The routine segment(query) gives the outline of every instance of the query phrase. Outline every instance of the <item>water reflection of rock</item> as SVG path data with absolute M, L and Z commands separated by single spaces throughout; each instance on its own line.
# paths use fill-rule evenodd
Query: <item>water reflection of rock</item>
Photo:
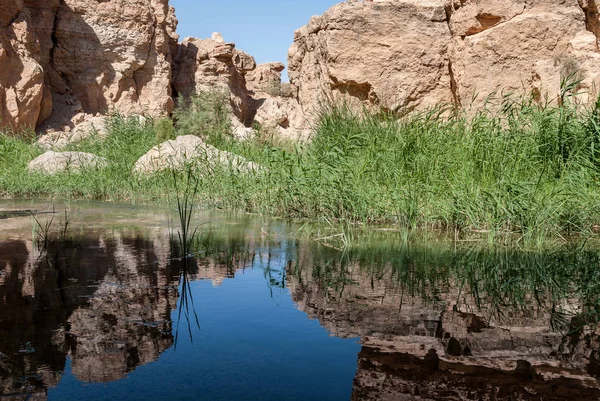
M 179 276 L 179 266 L 170 260 L 170 246 L 167 234 L 156 234 L 151 241 L 132 234 L 127 236 L 117 233 L 81 239 L 64 247 L 57 246 L 42 254 L 33 250 L 30 242 L 15 240 L 0 241 L 0 395 L 16 399 L 45 399 L 46 388 L 57 385 L 69 354 L 72 361 L 72 372 L 79 380 L 91 382 L 106 382 L 120 379 L 136 367 L 156 360 L 160 354 L 173 344 L 171 312 L 177 305 Z M 213 267 L 194 271 L 201 278 L 212 278 L 218 281 L 226 274 Z
M 494 313 L 494 308 L 474 298 L 467 287 L 454 283 L 445 287 L 423 284 L 417 288 L 405 285 L 388 266 L 370 273 L 356 263 L 349 263 L 342 267 L 304 254 L 300 250 L 300 266 L 291 267 L 294 274 L 289 274 L 287 285 L 298 308 L 319 321 L 331 334 L 342 337 L 360 337 L 362 345 L 353 387 L 353 400 L 543 400 L 600 399 L 596 356 L 600 343 L 595 335 L 582 333 L 575 345 L 568 346 L 574 339 L 552 329 L 550 313 L 534 305 L 522 310 L 507 310 L 505 315 Z

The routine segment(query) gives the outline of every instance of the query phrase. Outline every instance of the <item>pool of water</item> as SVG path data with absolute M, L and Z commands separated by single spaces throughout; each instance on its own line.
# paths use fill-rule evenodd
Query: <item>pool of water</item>
M 318 235 L 306 235 L 306 225 L 242 216 L 199 214 L 193 218 L 200 231 L 187 258 L 180 251 L 172 210 L 93 203 L 70 203 L 31 201 L 0 201 L 0 399 L 15 400 L 167 400 L 541 400 L 600 399 L 600 328 L 597 317 L 600 310 L 600 255 L 595 248 L 575 245 L 535 252 L 419 238 L 391 232 L 373 232 L 344 249 L 335 239 L 337 234 L 318 228 Z

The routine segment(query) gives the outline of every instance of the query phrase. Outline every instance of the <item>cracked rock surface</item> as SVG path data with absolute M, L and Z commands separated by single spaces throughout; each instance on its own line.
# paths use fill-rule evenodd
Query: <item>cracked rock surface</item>
M 533 94 L 538 100 L 557 98 L 562 80 L 576 72 L 582 81 L 580 90 L 583 101 L 594 100 L 600 78 L 597 38 L 600 28 L 598 9 L 595 0 L 517 0 L 506 2 L 491 0 L 384 0 L 363 1 L 353 0 L 336 5 L 295 32 L 294 43 L 289 52 L 290 81 L 298 90 L 298 98 L 305 113 L 309 112 L 317 100 L 339 98 L 352 102 L 375 104 L 389 110 L 420 110 L 443 103 L 454 103 L 467 108 L 481 107 L 489 96 Z

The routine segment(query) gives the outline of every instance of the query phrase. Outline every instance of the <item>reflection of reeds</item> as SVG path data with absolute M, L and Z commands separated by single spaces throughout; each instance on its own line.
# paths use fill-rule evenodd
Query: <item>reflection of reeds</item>
M 54 239 L 52 237 L 52 229 L 56 212 L 54 205 L 52 207 L 52 211 L 46 213 L 51 215 L 42 221 L 38 218 L 37 214 L 30 210 L 29 213 L 33 220 L 32 236 L 34 244 L 42 251 L 47 250 L 50 244 Z M 64 221 L 59 221 L 58 236 L 58 240 L 61 247 L 65 246 L 67 239 L 67 234 L 69 226 L 68 211 L 65 208 L 64 215 Z
M 184 257 L 182 261 L 182 265 L 180 271 L 180 279 L 179 284 L 181 289 L 180 302 L 178 312 L 178 319 L 176 327 L 174 342 L 174 349 L 178 348 L 177 347 L 179 336 L 179 327 L 183 315 L 186 321 L 190 340 L 193 344 L 192 322 L 191 318 L 193 314 L 193 320 L 199 330 L 200 329 L 200 325 L 194 302 L 193 295 L 190 285 L 189 275 L 190 271 L 188 263 L 190 261 L 188 258 Z
M 518 316 L 529 318 L 546 315 L 550 327 L 554 330 L 565 333 L 579 332 L 583 327 L 600 323 L 600 274 L 597 269 L 600 259 L 598 252 L 593 249 L 564 247 L 540 252 L 467 246 L 455 248 L 445 243 L 409 242 L 384 244 L 374 241 L 364 242 L 340 252 L 328 247 L 311 247 L 310 252 L 300 251 L 303 256 L 288 267 L 288 274 L 300 282 L 308 279 L 320 288 L 327 289 L 325 295 L 341 299 L 346 288 L 360 286 L 374 287 L 375 283 L 393 289 L 403 299 L 421 300 L 455 310 L 468 310 L 490 319 L 503 320 Z

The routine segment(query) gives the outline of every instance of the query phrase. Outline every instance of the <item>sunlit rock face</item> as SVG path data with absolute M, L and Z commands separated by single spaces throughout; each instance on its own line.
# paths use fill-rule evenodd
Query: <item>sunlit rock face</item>
M 63 123 L 79 112 L 104 113 L 117 109 L 124 113 L 143 113 L 153 115 L 165 115 L 174 108 L 171 93 L 172 54 L 177 45 L 176 22 L 173 8 L 169 7 L 168 0 L 112 0 L 99 2 L 91 0 L 38 1 L 32 0 L 9 0 L 1 6 L 0 35 L 0 114 L 3 126 L 18 127 L 35 127 L 53 114 L 55 123 Z
M 360 262 L 348 257 L 346 261 L 337 263 L 301 251 L 298 264 L 291 267 L 287 285 L 298 307 L 334 335 L 342 337 L 359 337 L 362 343 L 353 390 L 353 400 L 466 400 L 471 399 L 494 400 L 567 400 L 572 398 L 593 399 L 600 397 L 600 385 L 598 381 L 598 337 L 593 325 L 577 322 L 581 308 L 578 299 L 557 299 L 548 303 L 549 295 L 540 288 L 540 303 L 527 294 L 525 303 L 517 307 L 512 299 L 490 292 L 496 287 L 486 284 L 488 293 L 478 287 L 488 278 L 480 277 L 476 288 L 446 265 L 416 254 L 394 261 L 378 260 L 379 267 L 373 268 L 367 260 Z M 458 260 L 455 267 L 459 272 L 466 267 Z M 567 319 L 562 322 L 555 321 L 562 313 Z
M 215 91 L 223 93 L 229 100 L 233 114 L 242 122 L 248 123 L 252 122 L 252 101 L 248 90 L 246 86 L 245 75 L 257 66 L 253 57 L 235 48 L 235 44 L 212 39 L 206 39 L 186 38 L 179 46 L 178 52 L 175 58 L 175 64 L 173 80 L 173 86 L 179 96 L 185 98 L 201 91 Z
M 452 104 L 468 108 L 497 107 L 505 94 L 533 96 L 538 101 L 555 100 L 560 92 L 561 83 L 572 74 L 579 83 L 580 100 L 587 102 L 595 100 L 600 76 L 597 60 L 600 56 L 597 43 L 599 29 L 597 2 L 572 0 L 561 1 L 543 0 L 499 2 L 492 0 L 375 0 L 371 1 L 347 1 L 333 7 L 321 16 L 313 17 L 308 24 L 295 32 L 294 42 L 289 51 L 289 73 L 291 83 L 298 88 L 298 98 L 305 113 L 313 109 L 319 100 L 336 99 L 380 106 L 386 109 L 402 111 L 426 109 L 437 105 Z

